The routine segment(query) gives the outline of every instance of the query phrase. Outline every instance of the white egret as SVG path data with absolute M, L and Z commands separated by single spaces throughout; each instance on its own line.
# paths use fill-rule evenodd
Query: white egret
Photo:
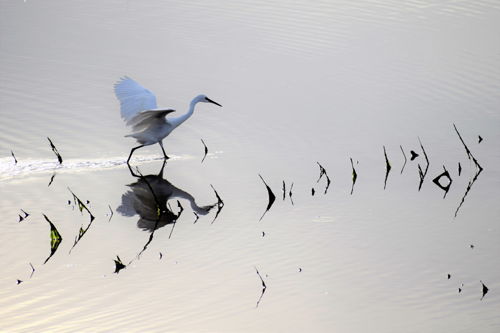
M 120 108 L 121 116 L 127 124 L 132 127 L 133 133 L 125 136 L 135 138 L 140 145 L 131 149 L 127 162 L 128 164 L 134 151 L 142 147 L 158 143 L 162 150 L 165 159 L 168 159 L 164 149 L 162 140 L 172 132 L 176 128 L 193 115 L 196 104 L 200 102 L 211 103 L 220 106 L 220 104 L 210 99 L 204 95 L 197 95 L 191 102 L 188 111 L 184 114 L 178 117 L 168 118 L 165 117 L 176 110 L 170 109 L 158 109 L 155 95 L 151 92 L 129 77 L 122 77 L 114 86 L 115 95 L 120 102 Z

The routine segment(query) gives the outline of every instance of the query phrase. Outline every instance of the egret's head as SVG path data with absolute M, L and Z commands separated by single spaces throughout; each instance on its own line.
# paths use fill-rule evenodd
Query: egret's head
M 198 95 L 195 99 L 196 102 L 211 103 L 219 106 L 222 107 L 220 104 L 210 99 L 205 95 L 201 94 L 203 95 Z

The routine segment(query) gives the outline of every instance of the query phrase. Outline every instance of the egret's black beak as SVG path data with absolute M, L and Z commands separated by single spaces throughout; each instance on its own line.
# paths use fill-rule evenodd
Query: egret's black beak
M 223 106 L 218 103 L 212 100 L 207 97 L 204 98 L 209 102 L 219 106 L 220 107 L 221 107 Z

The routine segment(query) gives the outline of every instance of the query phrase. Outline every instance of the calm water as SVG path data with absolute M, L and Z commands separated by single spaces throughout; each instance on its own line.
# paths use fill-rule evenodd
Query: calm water
M 226 1 L 27 1 L 0 1 L 0 265 L 0 332 L 496 332 L 500 331 L 499 200 L 500 177 L 500 46 L 498 39 L 500 8 L 498 1 L 317 1 Z M 131 174 L 124 162 L 135 142 L 128 138 L 112 88 L 122 75 L 129 75 L 157 94 L 159 105 L 184 112 L 192 98 L 202 92 L 225 106 L 199 105 L 193 117 L 166 139 L 165 146 L 171 158 L 158 178 L 162 163 L 159 145 L 138 150 L 134 163 L 177 214 L 176 193 L 184 209 L 173 230 L 169 219 L 160 220 L 149 244 L 155 213 L 147 187 Z M 216 219 L 216 208 L 197 219 L 186 193 L 201 207 L 218 203 L 212 185 L 225 203 Z M 453 180 L 448 195 L 431 181 L 442 172 L 444 166 Z M 42 213 L 50 219 L 63 239 L 51 259 L 50 227 Z M 90 224 L 88 211 L 78 211 L 71 190 L 96 218 L 72 250 L 80 230 Z M 453 123 L 483 170 L 468 189 L 477 171 L 455 131 Z M 277 196 L 275 203 L 259 222 L 269 198 L 259 173 Z M 419 138 L 431 163 L 419 192 L 419 166 L 425 172 L 426 164 Z M 59 166 L 46 137 L 50 137 L 65 161 Z M 384 190 L 386 167 L 383 145 L 392 167 Z M 117 255 L 127 267 L 114 275 Z M 325 168 L 331 183 L 325 195 L 326 180 L 317 163 Z M 267 286 L 257 307 L 263 288 L 256 268 Z M 202 164 L 204 150 L 202 138 L 210 151 Z M 353 189 L 351 157 L 357 176 Z M 482 283 L 490 289 L 483 299 Z M 410 162 L 410 150 L 420 155 Z M 283 201 L 283 180 L 287 191 Z

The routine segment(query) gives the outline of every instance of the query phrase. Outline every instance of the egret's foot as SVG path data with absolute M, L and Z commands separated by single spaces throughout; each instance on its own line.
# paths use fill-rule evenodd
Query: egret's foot
M 129 163 L 134 152 L 136 150 L 144 146 L 145 145 L 142 145 L 135 147 L 131 149 L 130 153 L 126 162 L 128 166 L 129 165 L 130 167 L 130 164 Z
M 166 153 L 164 148 L 163 145 L 162 141 L 160 141 L 158 142 L 162 150 L 163 156 L 164 156 L 164 160 L 168 160 L 169 158 Z

